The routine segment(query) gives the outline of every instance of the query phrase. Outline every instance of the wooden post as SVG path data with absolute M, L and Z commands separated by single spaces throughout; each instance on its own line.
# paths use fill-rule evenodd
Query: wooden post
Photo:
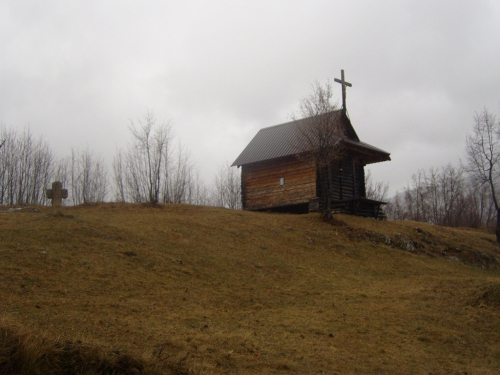
M 339 162 L 339 180 L 340 186 L 339 199 L 342 200 L 343 200 L 343 194 L 342 177 L 342 159 L 340 159 Z
M 356 176 L 356 163 L 353 157 L 352 164 L 352 174 L 353 192 L 353 197 L 356 198 L 357 196 Z

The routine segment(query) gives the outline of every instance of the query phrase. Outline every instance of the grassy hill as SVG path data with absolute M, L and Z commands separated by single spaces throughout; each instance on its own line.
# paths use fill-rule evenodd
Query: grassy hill
M 0 373 L 5 374 L 112 374 L 394 374 L 497 374 L 500 368 L 500 297 L 499 248 L 492 235 L 473 230 L 444 228 L 417 222 L 383 222 L 338 214 L 332 223 L 323 223 L 318 215 L 267 214 L 183 205 L 151 206 L 119 204 L 62 208 L 61 215 L 43 207 L 0 213 Z

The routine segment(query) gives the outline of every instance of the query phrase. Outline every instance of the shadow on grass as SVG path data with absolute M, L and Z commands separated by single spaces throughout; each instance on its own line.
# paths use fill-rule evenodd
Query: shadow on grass
M 144 361 L 136 359 L 128 355 L 117 352 L 105 352 L 99 348 L 86 345 L 79 341 L 62 341 L 46 336 L 34 336 L 25 329 L 18 327 L 1 325 L 0 330 L 0 373 L 5 375 L 44 374 L 73 374 L 128 375 L 155 374 L 150 369 L 145 372 L 146 366 Z

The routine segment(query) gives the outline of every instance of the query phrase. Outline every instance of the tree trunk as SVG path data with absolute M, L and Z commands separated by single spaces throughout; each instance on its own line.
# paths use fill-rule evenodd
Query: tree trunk
M 326 177 L 326 181 L 325 188 L 323 191 L 324 196 L 325 200 L 325 207 L 323 213 L 323 218 L 325 221 L 329 221 L 333 218 L 332 211 L 332 182 L 331 165 L 329 161 L 326 168 L 327 170 Z

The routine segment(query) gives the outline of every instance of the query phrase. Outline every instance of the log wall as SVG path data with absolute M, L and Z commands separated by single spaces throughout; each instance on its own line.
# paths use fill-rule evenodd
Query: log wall
M 331 175 L 332 177 L 331 193 L 332 200 L 342 200 L 362 197 L 366 197 L 365 186 L 364 164 L 351 158 L 344 158 L 341 160 L 336 160 L 332 161 Z M 328 187 L 323 179 L 328 177 L 326 171 L 322 172 L 318 179 L 317 192 L 317 197 L 322 197 L 322 189 Z M 321 206 L 325 203 L 321 202 Z
M 316 197 L 316 169 L 314 160 L 311 158 L 297 158 L 293 156 L 291 157 L 270 160 L 263 162 L 250 164 L 242 166 L 242 194 L 243 208 L 252 210 L 305 203 Z M 284 178 L 284 185 L 280 185 L 280 178 Z

